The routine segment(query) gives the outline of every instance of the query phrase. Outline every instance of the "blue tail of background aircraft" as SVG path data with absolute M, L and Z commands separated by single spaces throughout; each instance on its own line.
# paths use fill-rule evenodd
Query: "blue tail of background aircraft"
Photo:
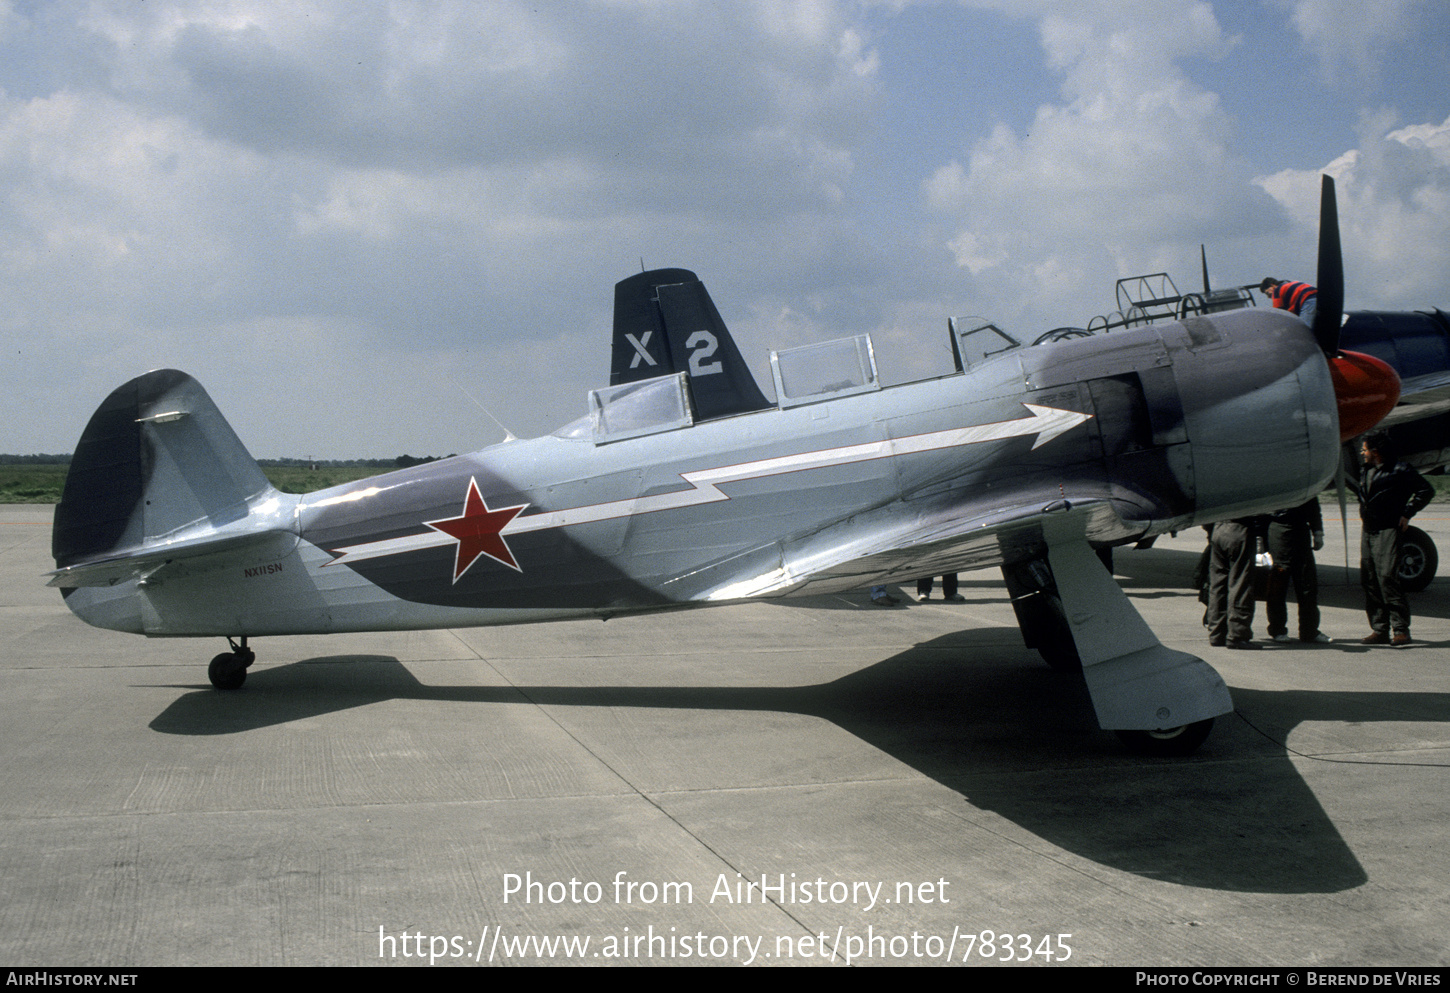
M 687 373 L 696 421 L 760 410 L 774 405 L 763 396 L 702 282 L 689 270 L 672 268 L 642 272 L 616 284 L 610 385 L 617 385 L 679 372 Z

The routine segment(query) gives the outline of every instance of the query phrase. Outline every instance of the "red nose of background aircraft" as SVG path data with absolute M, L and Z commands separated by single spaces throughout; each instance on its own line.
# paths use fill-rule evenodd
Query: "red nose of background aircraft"
M 1369 355 L 1350 351 L 1343 351 L 1329 358 L 1329 366 L 1337 402 L 1341 443 L 1367 432 L 1382 420 L 1398 402 L 1401 390 L 1399 376 L 1387 363 Z

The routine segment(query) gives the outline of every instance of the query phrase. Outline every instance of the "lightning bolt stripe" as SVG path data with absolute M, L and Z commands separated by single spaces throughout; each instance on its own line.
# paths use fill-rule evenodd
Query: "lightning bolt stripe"
M 1092 415 L 1025 403 L 1029 417 L 802 453 L 682 473 L 681 478 L 690 485 L 688 489 L 512 518 L 498 534 L 506 536 L 726 501 L 730 497 L 718 488 L 722 484 L 786 473 L 920 453 L 1037 434 L 1033 450 L 1088 420 Z M 446 545 L 456 539 L 435 529 L 424 533 L 332 549 L 337 557 L 327 565 L 345 564 Z

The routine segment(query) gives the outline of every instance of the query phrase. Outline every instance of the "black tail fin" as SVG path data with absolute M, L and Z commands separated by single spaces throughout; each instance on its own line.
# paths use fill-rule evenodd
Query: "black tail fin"
M 772 406 L 759 389 L 704 286 L 692 271 L 681 269 L 660 269 L 637 274 L 616 284 L 611 372 L 611 386 L 678 372 L 687 372 L 697 421 L 757 410 Z
M 93 415 L 78 443 L 53 525 L 53 556 L 59 569 L 97 558 L 136 553 L 202 522 L 215 528 L 249 516 L 251 505 L 275 491 L 198 382 L 177 370 L 159 370 L 145 374 L 116 389 Z

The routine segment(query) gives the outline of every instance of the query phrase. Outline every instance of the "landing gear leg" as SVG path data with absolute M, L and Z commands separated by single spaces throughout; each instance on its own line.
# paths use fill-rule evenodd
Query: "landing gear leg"
M 239 689 L 245 681 L 247 668 L 255 661 L 255 653 L 247 647 L 247 636 L 241 636 L 239 643 L 229 636 L 227 640 L 233 651 L 215 656 L 209 666 L 208 675 L 213 686 L 219 690 L 232 690 Z
M 1078 652 L 1051 569 L 1046 559 L 1036 559 L 1014 566 L 1002 566 L 1002 572 L 1026 646 L 1036 649 L 1049 666 L 1060 671 L 1073 671 L 1081 669 L 1082 665 Z

